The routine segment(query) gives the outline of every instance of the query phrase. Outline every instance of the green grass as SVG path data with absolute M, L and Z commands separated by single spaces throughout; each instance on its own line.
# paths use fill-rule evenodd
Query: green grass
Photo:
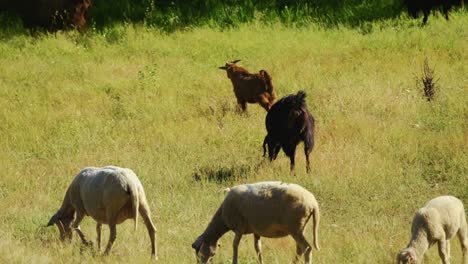
M 21 34 L 4 36 L 0 46 L 0 253 L 1 263 L 148 262 L 150 253 L 149 240 L 141 222 L 135 234 L 131 220 L 118 226 L 116 242 L 110 257 L 97 257 L 88 252 L 81 254 L 78 239 L 65 245 L 58 242 L 58 230 L 43 227 L 60 205 L 67 186 L 79 170 L 87 166 L 117 165 L 132 168 L 139 176 L 145 188 L 157 229 L 157 240 L 160 263 L 194 263 L 194 255 L 190 245 L 203 230 L 224 197 L 222 190 L 233 185 L 264 180 L 279 180 L 301 184 L 315 194 L 321 207 L 322 219 L 319 233 L 320 251 L 313 251 L 314 263 L 392 263 L 398 251 L 406 245 L 410 237 L 410 226 L 414 211 L 435 196 L 446 194 L 456 195 L 468 206 L 467 103 L 468 41 L 467 14 L 453 13 L 449 23 L 440 16 L 431 17 L 427 27 L 419 28 L 419 21 L 403 19 L 369 23 L 358 28 L 339 27 L 326 29 L 312 25 L 298 28 L 254 22 L 223 31 L 203 27 L 166 34 L 142 26 L 124 25 L 82 35 L 72 32 L 31 37 Z M 271 164 L 263 160 L 261 144 L 266 133 L 264 126 L 265 111 L 259 105 L 249 105 L 247 115 L 237 115 L 232 87 L 224 72 L 216 69 L 227 60 L 242 59 L 241 64 L 253 72 L 264 68 L 272 75 L 274 84 L 280 96 L 302 89 L 308 93 L 307 102 L 316 119 L 316 146 L 311 156 L 312 173 L 307 176 L 301 145 L 297 154 L 296 176 L 289 176 L 289 161 L 283 153 Z M 293 258 L 294 244 L 291 238 L 263 240 L 265 263 L 288 263 Z M 425 58 L 434 69 L 437 82 L 436 99 L 429 103 L 423 98 L 422 84 L 417 84 Z M 252 238 L 248 236 L 240 243 L 240 263 L 256 263 Z M 230 263 L 232 233 L 221 238 L 222 246 L 213 263 Z M 91 238 L 95 238 L 94 220 L 85 217 L 81 228 Z M 461 263 L 461 253 L 458 240 L 452 240 L 452 262 Z M 425 263 L 439 263 L 436 249 L 432 248 Z M 103 242 L 107 243 L 108 231 L 105 227 Z M 312 233 L 309 227 L 307 237 L 311 240 Z

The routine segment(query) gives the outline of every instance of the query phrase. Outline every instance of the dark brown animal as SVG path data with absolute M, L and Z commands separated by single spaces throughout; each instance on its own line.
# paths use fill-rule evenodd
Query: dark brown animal
M 409 15 L 414 18 L 418 17 L 420 12 L 423 12 L 424 16 L 423 21 L 423 25 L 426 24 L 431 10 L 437 7 L 441 6 L 446 19 L 449 20 L 448 14 L 450 10 L 453 6 L 463 6 L 463 0 L 404 0 L 404 2 L 407 6 Z
M 244 68 L 235 64 L 241 60 L 235 60 L 231 62 L 226 62 L 225 66 L 219 67 L 219 69 L 226 70 L 227 76 L 231 81 L 233 85 L 234 91 L 237 101 L 243 112 L 245 112 L 247 107 L 247 103 L 259 103 L 267 112 L 269 110 L 276 99 L 276 95 L 272 84 L 270 75 L 265 70 L 261 70 L 256 74 L 250 73 Z
M 44 28 L 53 31 L 63 29 L 71 29 L 75 28 L 82 31 L 86 26 L 88 13 L 91 6 L 91 0 L 0 0 L 0 12 L 5 11 L 15 13 L 22 19 L 24 25 L 31 28 L 38 27 Z
M 306 169 L 308 174 L 310 171 L 309 155 L 314 147 L 314 133 L 315 127 L 313 115 L 308 111 L 305 99 L 306 95 L 304 91 L 300 91 L 295 95 L 289 95 L 282 98 L 272 106 L 266 117 L 266 124 L 267 134 L 263 143 L 264 157 L 266 152 L 265 144 L 268 146 L 268 152 L 270 161 L 275 160 L 281 148 L 290 159 L 290 170 L 292 175 L 294 173 L 295 159 L 295 154 L 296 148 L 300 141 L 304 141 L 304 150 L 307 164 Z

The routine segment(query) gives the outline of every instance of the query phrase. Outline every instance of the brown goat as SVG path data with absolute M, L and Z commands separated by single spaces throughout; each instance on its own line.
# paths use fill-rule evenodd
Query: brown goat
M 241 60 L 235 60 L 231 62 L 226 62 L 225 66 L 219 67 L 219 69 L 226 70 L 227 76 L 231 81 L 233 85 L 234 91 L 237 101 L 243 112 L 245 112 L 247 107 L 247 103 L 259 103 L 268 112 L 276 99 L 276 95 L 269 74 L 264 70 L 260 70 L 259 73 L 254 74 L 250 73 L 244 68 L 235 64 Z

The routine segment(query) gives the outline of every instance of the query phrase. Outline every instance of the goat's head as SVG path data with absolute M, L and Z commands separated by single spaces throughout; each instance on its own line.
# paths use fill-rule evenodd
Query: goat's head
M 301 108 L 297 108 L 299 109 L 291 109 L 288 115 L 288 128 L 293 131 L 299 133 L 303 133 L 303 132 L 306 127 L 306 123 L 308 118 L 308 115 L 307 111 Z
M 71 226 L 74 219 L 74 214 L 69 215 L 65 214 L 60 209 L 57 213 L 52 216 L 47 225 L 48 226 L 56 225 L 59 231 L 60 235 L 60 240 L 63 241 L 70 241 L 72 238 L 73 233 L 72 230 Z
M 207 241 L 202 234 L 201 236 L 196 239 L 196 241 L 192 244 L 192 248 L 195 249 L 196 256 L 197 260 L 197 263 L 201 263 L 204 264 L 209 262 L 213 257 L 216 254 L 217 250 L 220 246 L 220 244 L 216 241 Z
M 403 249 L 397 256 L 397 264 L 412 264 L 417 263 L 417 257 L 415 251 L 411 248 L 405 248 L 407 249 Z
M 238 66 L 235 64 L 241 60 L 239 59 L 229 62 L 226 62 L 224 66 L 218 67 L 219 69 L 226 70 L 227 74 L 228 77 L 231 78 L 231 74 Z

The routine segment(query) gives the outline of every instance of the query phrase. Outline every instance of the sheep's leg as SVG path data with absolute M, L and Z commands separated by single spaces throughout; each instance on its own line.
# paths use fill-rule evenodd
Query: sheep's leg
M 139 207 L 139 212 L 142 217 L 147 229 L 151 242 L 151 257 L 157 259 L 156 249 L 155 236 L 156 229 L 150 217 L 150 212 L 148 207 L 146 203 L 141 203 Z
M 72 226 L 75 230 L 79 236 L 83 244 L 87 246 L 92 246 L 92 242 L 88 241 L 85 236 L 83 232 L 81 230 L 79 225 L 80 223 L 83 219 L 85 215 L 81 211 L 77 211 L 76 216 L 76 218 L 73 223 Z
M 262 256 L 261 251 L 261 243 L 260 236 L 256 234 L 254 234 L 254 246 L 257 254 L 258 260 L 260 264 L 263 264 Z
M 439 255 L 441 259 L 443 264 L 450 264 L 449 256 L 447 254 L 447 240 L 444 239 L 446 238 L 443 238 L 438 241 L 438 247 Z
M 233 257 L 232 264 L 237 264 L 238 262 L 238 248 L 242 235 L 240 232 L 236 232 L 233 242 Z
M 311 264 L 312 250 L 311 246 L 310 245 L 307 241 L 302 233 L 297 234 L 293 235 L 293 237 L 297 244 L 297 247 L 301 247 L 302 252 L 304 252 L 305 262 L 305 264 Z M 296 256 L 296 258 L 300 258 L 300 256 Z
M 460 241 L 461 246 L 462 250 L 463 258 L 463 262 L 464 264 L 468 264 L 468 226 L 465 219 L 465 221 L 462 221 L 460 229 L 459 229 L 457 234 Z
M 296 244 L 296 254 L 295 258 L 293 262 L 293 264 L 297 263 L 300 259 L 304 252 L 303 248 L 297 243 Z
M 97 239 L 97 244 L 98 250 L 100 253 L 101 247 L 101 239 L 102 225 L 101 223 L 97 223 L 96 227 Z
M 109 223 L 110 233 L 109 240 L 106 249 L 104 253 L 104 255 L 108 255 L 116 238 L 116 224 L 114 223 Z

